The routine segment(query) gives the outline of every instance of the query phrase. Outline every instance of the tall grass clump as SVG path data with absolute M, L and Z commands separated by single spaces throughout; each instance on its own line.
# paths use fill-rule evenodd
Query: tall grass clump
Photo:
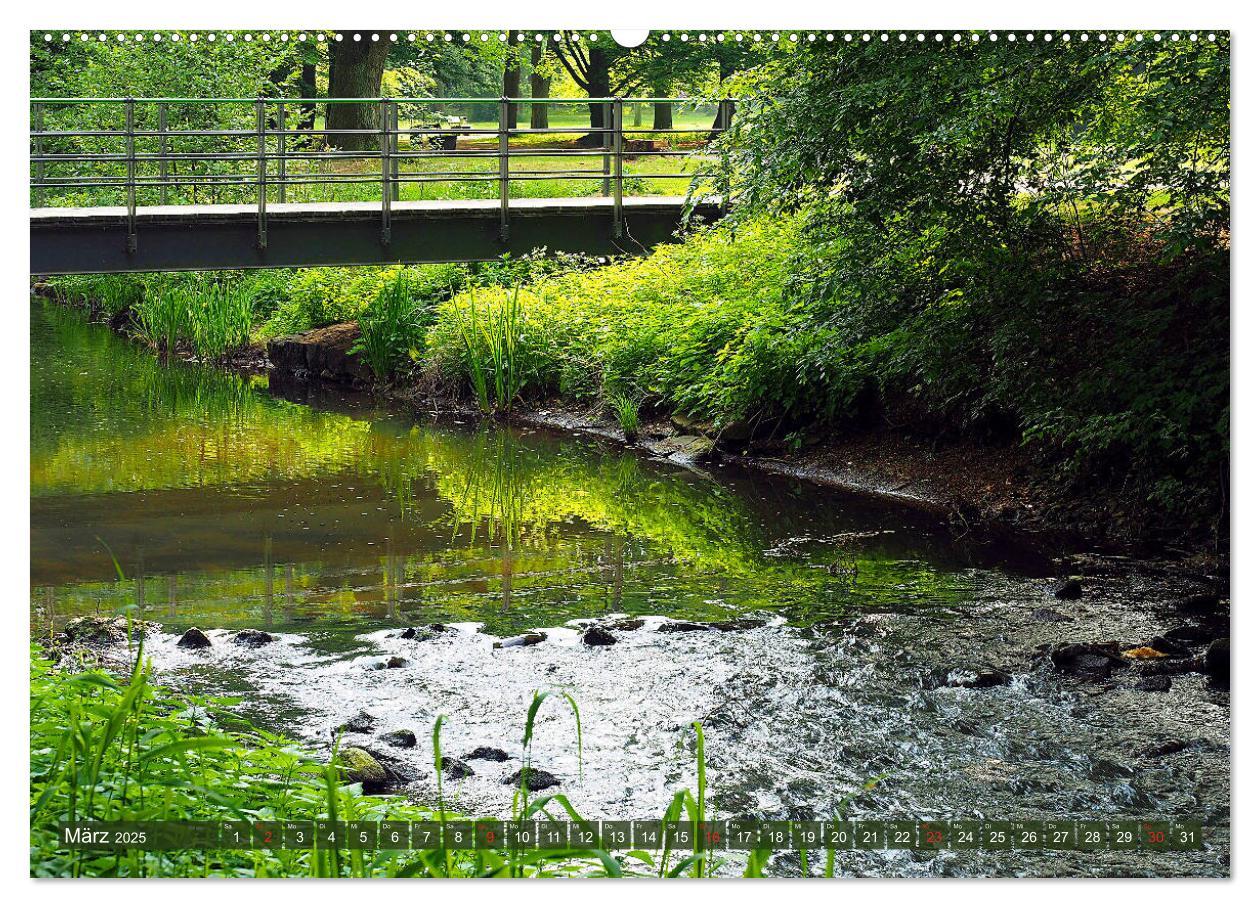
M 350 350 L 363 358 L 378 379 L 385 379 L 393 375 L 401 365 L 418 354 L 418 349 L 423 343 L 423 330 L 431 319 L 429 308 L 417 304 L 403 270 L 399 269 L 391 282 L 382 287 L 359 317 L 360 339 Z
M 168 353 L 183 345 L 202 357 L 219 356 L 248 344 L 254 316 L 253 301 L 249 288 L 235 281 L 204 273 L 166 275 L 147 284 L 142 299 L 133 307 L 138 333 L 153 347 Z
M 467 303 L 466 312 L 453 305 L 446 310 L 453 315 L 462 347 L 464 368 L 482 412 L 507 412 L 526 385 L 530 354 L 524 335 L 526 329 L 520 289 L 485 292 L 490 301 L 484 306 L 479 305 L 477 292 L 470 288 L 466 293 Z
M 634 441 L 638 434 L 640 427 L 640 417 L 641 399 L 637 396 L 630 393 L 618 391 L 612 391 L 605 394 L 606 405 L 618 421 L 619 425 L 628 441 Z

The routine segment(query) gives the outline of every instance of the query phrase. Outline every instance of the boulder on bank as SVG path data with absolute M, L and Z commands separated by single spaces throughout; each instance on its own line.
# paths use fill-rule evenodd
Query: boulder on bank
M 190 649 L 201 649 L 208 648 L 212 645 L 210 639 L 199 628 L 193 627 L 187 630 L 179 639 L 176 644 L 178 647 Z
M 560 785 L 560 780 L 548 771 L 534 767 L 523 767 L 502 780 L 504 784 L 519 786 L 523 777 L 526 789 L 533 792 Z
M 256 629 L 243 629 L 233 636 L 233 642 L 237 645 L 255 648 L 260 647 L 272 642 L 276 639 L 272 634 Z
M 464 760 L 483 760 L 495 762 L 505 762 L 509 759 L 509 755 L 502 749 L 488 746 L 479 746 L 464 756 Z
M 711 458 L 714 452 L 714 441 L 702 435 L 677 435 L 645 442 L 644 446 L 652 453 L 684 465 L 703 462 Z
M 58 647 L 76 646 L 96 648 L 118 645 L 126 642 L 129 630 L 127 618 L 121 615 L 110 618 L 100 618 L 93 616 L 80 617 L 67 622 L 57 636 Z M 130 632 L 133 637 L 140 637 L 146 632 L 156 629 L 157 625 L 151 622 L 141 621 L 132 621 L 130 627 Z
M 349 350 L 361 337 L 357 323 L 347 322 L 271 339 L 267 346 L 268 357 L 276 371 L 299 378 L 315 378 L 350 383 L 372 381 L 372 373 L 366 363 Z

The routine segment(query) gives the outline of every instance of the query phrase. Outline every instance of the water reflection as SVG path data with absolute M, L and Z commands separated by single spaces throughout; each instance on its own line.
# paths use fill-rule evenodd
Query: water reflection
M 435 426 L 356 401 L 333 398 L 317 409 L 269 394 L 264 382 L 181 364 L 167 365 L 70 313 L 38 303 L 32 309 L 32 581 L 41 621 L 135 604 L 151 619 L 176 624 L 289 626 L 313 621 L 478 620 L 502 632 L 609 612 L 668 614 L 697 619 L 768 610 L 801 623 L 863 607 L 946 608 L 973 587 L 962 553 L 909 517 L 785 481 L 734 475 L 715 480 L 591 443 L 490 426 Z M 129 579 L 119 583 L 111 552 Z

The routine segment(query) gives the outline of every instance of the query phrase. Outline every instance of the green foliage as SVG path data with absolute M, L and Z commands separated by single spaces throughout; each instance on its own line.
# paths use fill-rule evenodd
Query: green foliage
M 466 293 L 439 307 L 438 319 L 429 336 L 429 349 L 439 367 L 467 375 L 473 322 L 481 334 L 492 333 L 509 297 L 515 297 L 517 379 L 523 391 L 593 399 L 603 388 L 640 388 L 654 399 L 696 415 L 730 420 L 795 407 L 808 408 L 809 393 L 796 388 L 794 372 L 778 351 L 796 340 L 781 333 L 793 320 L 782 293 L 789 276 L 790 254 L 798 242 L 794 222 L 778 225 L 768 220 L 744 225 L 737 232 L 718 227 L 701 232 L 682 244 L 660 247 L 649 256 L 587 272 L 558 274 L 512 294 L 487 290 L 477 294 L 483 306 Z
M 1169 533 L 1169 518 L 1197 529 L 1223 516 L 1228 453 L 1229 41 L 1117 42 L 1040 47 L 1040 42 L 989 42 L 983 34 L 943 53 L 938 46 L 909 44 L 890 57 L 882 46 L 812 46 L 788 63 L 770 64 L 753 80 L 768 96 L 748 108 L 726 145 L 739 170 L 734 183 L 738 217 L 758 219 L 770 213 L 803 212 L 810 254 L 798 258 L 792 293 L 801 314 L 799 373 L 821 384 L 841 412 L 874 398 L 887 420 L 930 433 L 962 433 L 999 442 L 1024 440 L 1036 446 L 1055 479 L 1079 497 L 1100 492 L 1120 522 Z
M 358 319 L 368 305 L 378 300 L 384 290 L 396 281 L 400 284 L 399 290 L 418 303 L 425 304 L 445 298 L 468 283 L 468 268 L 458 264 L 384 268 L 372 267 L 348 268 L 312 268 L 293 271 L 286 292 L 258 333 L 265 338 L 303 331 L 336 323 Z
M 640 427 L 640 416 L 639 411 L 641 403 L 638 397 L 629 393 L 613 391 L 606 394 L 606 403 L 618 422 L 627 439 L 632 440 L 636 437 Z

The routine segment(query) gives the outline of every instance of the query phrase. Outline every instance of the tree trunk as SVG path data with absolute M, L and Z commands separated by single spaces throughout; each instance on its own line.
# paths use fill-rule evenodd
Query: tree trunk
M 551 80 L 539 74 L 538 70 L 542 63 L 543 55 L 543 44 L 536 41 L 531 50 L 531 64 L 530 87 L 532 98 L 549 98 Z M 549 127 L 549 104 L 531 104 L 530 129 L 545 129 Z
M 611 95 L 611 83 L 610 62 L 606 53 L 602 48 L 591 46 L 589 50 L 589 70 L 586 89 L 590 98 L 605 98 Z M 592 129 L 602 129 L 605 125 L 605 104 L 589 104 L 590 114 L 590 125 Z M 592 134 L 594 145 L 601 145 L 603 141 L 602 134 Z
M 309 99 L 315 98 L 317 94 L 316 67 L 314 63 L 302 64 L 299 82 L 299 92 L 302 98 Z M 317 113 L 317 106 L 313 102 L 299 105 L 299 112 L 295 128 L 308 131 L 314 129 Z
M 659 130 L 667 130 L 673 128 L 673 105 L 665 102 L 656 102 L 654 105 L 653 128 Z
M 389 47 L 388 42 L 358 41 L 347 40 L 330 45 L 329 98 L 365 98 L 365 103 L 327 104 L 326 127 L 330 130 L 375 130 L 379 128 L 379 99 L 383 74 Z M 345 150 L 361 151 L 378 149 L 380 139 L 375 135 L 367 134 L 333 135 L 327 137 L 329 145 Z
M 502 83 L 502 93 L 504 97 L 516 98 L 521 96 L 519 46 L 518 33 L 510 33 L 508 41 L 508 49 Z M 507 128 L 516 129 L 518 125 L 518 105 L 510 102 L 507 106 Z

